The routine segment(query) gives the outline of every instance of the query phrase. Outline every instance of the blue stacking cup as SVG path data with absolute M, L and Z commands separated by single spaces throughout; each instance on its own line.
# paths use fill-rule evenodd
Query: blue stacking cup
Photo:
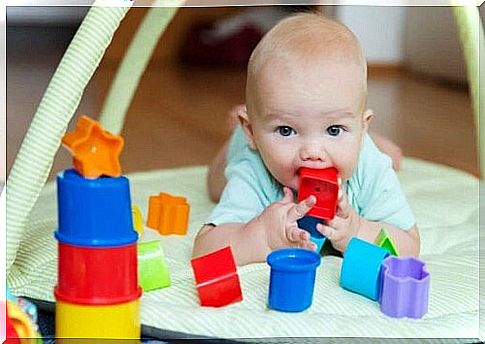
M 60 241 L 67 244 L 82 246 L 96 246 L 105 247 L 118 246 L 132 243 L 137 240 L 138 234 L 133 228 L 129 182 L 127 178 L 122 176 L 117 178 L 107 177 L 102 177 L 94 179 L 86 179 L 72 169 L 61 172 L 57 177 L 57 187 L 59 223 L 59 227 L 54 236 Z
M 321 260 L 320 255 L 310 250 L 295 248 L 275 250 L 267 257 L 267 262 L 271 268 L 269 289 L 268 306 L 275 310 L 286 312 L 300 312 L 310 307 L 312 303 L 316 272 L 316 268 L 320 265 Z
M 370 243 L 355 237 L 351 239 L 345 252 L 341 269 L 340 284 L 343 288 L 360 294 L 372 300 L 377 301 L 380 292 L 381 284 L 381 269 L 383 260 L 389 255 L 389 251 Z

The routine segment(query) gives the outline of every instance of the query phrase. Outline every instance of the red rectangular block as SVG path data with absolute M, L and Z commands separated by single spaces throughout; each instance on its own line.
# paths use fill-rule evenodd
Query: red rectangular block
M 230 246 L 201 257 L 195 258 L 191 260 L 193 270 L 197 289 L 199 296 L 201 305 L 206 306 L 219 307 L 234 303 L 242 300 L 242 294 L 236 265 Z
M 241 301 L 242 301 L 242 293 L 240 287 L 239 279 L 237 273 L 232 275 L 228 276 L 221 280 L 212 282 L 208 284 L 196 286 L 198 291 L 201 304 L 201 306 L 212 307 L 220 307 Z

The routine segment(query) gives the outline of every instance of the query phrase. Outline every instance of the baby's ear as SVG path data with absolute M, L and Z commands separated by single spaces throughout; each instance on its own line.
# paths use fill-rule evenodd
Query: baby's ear
M 363 114 L 363 120 L 364 132 L 367 132 L 369 127 L 369 125 L 374 116 L 373 110 L 369 109 L 367 109 Z
M 238 117 L 242 128 L 247 138 L 249 147 L 254 150 L 257 150 L 256 145 L 254 139 L 254 137 L 253 128 L 248 115 L 247 108 L 246 106 L 241 106 L 239 110 Z

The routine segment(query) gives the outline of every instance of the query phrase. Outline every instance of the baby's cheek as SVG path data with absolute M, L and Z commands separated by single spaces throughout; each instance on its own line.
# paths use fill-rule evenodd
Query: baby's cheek
M 354 159 L 350 161 L 349 162 L 348 167 L 346 173 L 345 179 L 348 179 L 352 176 L 356 169 L 358 165 L 358 160 L 359 156 L 360 155 L 356 154 Z
M 356 153 L 351 155 L 346 159 L 342 161 L 340 161 L 340 164 L 336 166 L 339 172 L 339 175 L 342 180 L 346 180 L 350 179 L 356 168 L 357 168 L 359 155 Z
M 263 159 L 267 168 L 274 178 L 279 182 L 284 185 L 290 186 L 293 174 L 291 164 L 287 164 L 284 156 L 280 156 L 276 154 L 270 154 Z

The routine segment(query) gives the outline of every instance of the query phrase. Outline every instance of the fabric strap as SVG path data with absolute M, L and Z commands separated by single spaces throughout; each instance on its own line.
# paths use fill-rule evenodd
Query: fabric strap
M 460 7 L 454 7 L 454 13 L 459 34 L 466 65 L 474 115 L 479 157 L 480 174 L 482 179 L 485 177 L 485 122 L 480 119 L 480 114 L 483 114 L 485 110 L 485 92 L 484 83 L 480 84 L 480 77 L 481 73 L 480 66 L 480 59 L 484 59 L 485 47 L 484 32 L 478 8 L 473 6 L 462 6 Z
M 134 36 L 118 69 L 102 108 L 99 119 L 99 121 L 103 128 L 114 134 L 120 134 L 122 130 L 125 117 L 138 86 L 140 80 L 148 64 L 159 39 L 173 17 L 181 1 L 173 1 L 163 1 L 163 5 L 172 7 L 153 7 L 148 11 Z
M 85 88 L 97 67 L 117 28 L 130 7 L 99 7 L 95 3 L 86 16 L 75 35 L 56 70 L 46 90 L 34 116 L 14 162 L 7 181 L 6 213 L 7 239 L 7 249 L 6 266 L 8 275 L 15 259 L 18 248 L 24 234 L 29 215 L 50 172 L 55 154 L 59 148 L 61 139 L 65 132 L 68 124 L 79 104 Z

